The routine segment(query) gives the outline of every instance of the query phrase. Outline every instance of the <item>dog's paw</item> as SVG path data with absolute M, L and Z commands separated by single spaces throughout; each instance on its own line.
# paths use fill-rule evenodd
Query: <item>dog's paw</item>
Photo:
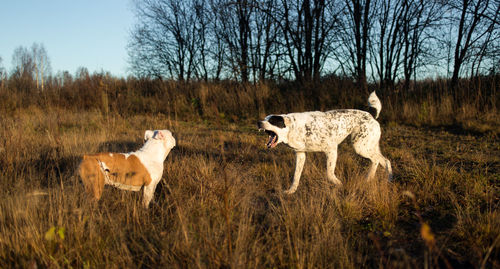
M 285 190 L 284 193 L 288 195 L 295 193 L 296 189 L 287 189 L 289 190 Z
M 332 177 L 328 178 L 329 181 L 334 184 L 340 186 L 344 184 L 337 178 L 335 177 L 331 178 Z

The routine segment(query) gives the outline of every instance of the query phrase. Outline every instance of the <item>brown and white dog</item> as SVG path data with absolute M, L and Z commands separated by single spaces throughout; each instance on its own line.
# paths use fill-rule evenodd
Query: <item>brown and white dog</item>
M 92 195 L 97 200 L 99 200 L 103 191 L 104 185 L 111 185 L 120 189 L 134 191 L 139 191 L 143 186 L 143 205 L 147 208 L 154 195 L 155 188 L 161 179 L 164 167 L 163 164 L 170 151 L 176 144 L 176 142 L 170 131 L 166 130 L 145 131 L 145 143 L 142 148 L 134 152 L 126 153 L 103 153 L 84 155 L 81 163 L 78 169 L 78 172 L 87 192 Z

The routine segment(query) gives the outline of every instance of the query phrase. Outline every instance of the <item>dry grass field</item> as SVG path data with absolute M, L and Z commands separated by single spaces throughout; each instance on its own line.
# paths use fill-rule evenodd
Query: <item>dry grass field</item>
M 381 152 L 392 161 L 395 181 L 387 183 L 383 169 L 379 169 L 376 180 L 365 182 L 362 178 L 369 162 L 355 154 L 348 140 L 340 146 L 336 174 L 345 184 L 337 188 L 326 180 L 325 155 L 309 152 L 298 191 L 290 196 L 282 192 L 289 187 L 295 164 L 294 152 L 282 145 L 270 150 L 264 148 L 268 136 L 257 131 L 255 121 L 268 113 L 353 107 L 366 102 L 367 95 L 357 90 L 352 83 L 340 80 L 324 83 L 312 93 L 273 86 L 260 85 L 249 87 L 231 83 L 195 84 L 114 79 L 97 74 L 61 86 L 53 85 L 42 93 L 35 93 L 11 82 L 7 88 L 0 88 L 0 268 L 362 268 L 500 268 L 500 153 L 498 105 L 496 76 L 482 82 L 482 93 L 473 99 L 467 83 L 459 94 L 447 94 L 445 81 L 422 82 L 410 93 L 383 94 Z M 82 154 L 107 151 L 126 152 L 140 148 L 145 129 L 171 129 L 178 143 L 166 160 L 163 178 L 155 192 L 154 201 L 146 211 L 141 205 L 142 194 L 106 187 L 102 199 L 95 204 L 89 200 L 75 172 Z
M 289 186 L 294 166 L 294 153 L 282 145 L 272 150 L 265 149 L 266 135 L 257 131 L 253 122 L 231 123 L 176 121 L 162 114 L 124 117 L 117 114 L 104 114 L 97 111 L 75 112 L 59 109 L 42 109 L 31 106 L 1 118 L 0 153 L 0 267 L 128 268 L 188 267 L 211 268 L 229 267 L 272 268 L 358 268 L 365 267 L 398 268 L 473 267 L 498 269 L 500 249 L 500 145 L 497 136 L 462 134 L 443 128 L 419 128 L 390 122 L 382 125 L 381 151 L 393 162 L 395 178 L 392 183 L 386 183 L 383 169 L 379 169 L 377 181 L 365 182 L 362 177 L 368 162 L 358 157 L 347 143 L 341 145 L 336 173 L 345 184 L 338 189 L 325 179 L 324 155 L 317 153 L 309 153 L 299 190 L 291 196 L 281 192 Z M 74 172 L 82 153 L 104 151 L 131 151 L 141 146 L 144 129 L 169 128 L 177 139 L 177 146 L 167 158 L 163 179 L 155 193 L 155 201 L 147 211 L 141 207 L 141 194 L 106 187 L 103 197 L 97 204 L 89 202 Z

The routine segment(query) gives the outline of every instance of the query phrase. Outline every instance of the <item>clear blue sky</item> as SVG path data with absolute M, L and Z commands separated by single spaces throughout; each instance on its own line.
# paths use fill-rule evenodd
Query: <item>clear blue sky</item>
M 78 67 L 87 67 L 90 73 L 103 71 L 107 71 L 116 76 L 127 76 L 127 52 L 126 48 L 130 31 L 133 27 L 134 20 L 131 0 L 6 0 L 0 4 L 0 56 L 3 60 L 0 65 L 9 71 L 12 69 L 11 60 L 14 49 L 20 46 L 30 48 L 34 42 L 43 44 L 48 54 L 51 64 L 53 75 L 59 71 L 68 71 L 73 75 Z

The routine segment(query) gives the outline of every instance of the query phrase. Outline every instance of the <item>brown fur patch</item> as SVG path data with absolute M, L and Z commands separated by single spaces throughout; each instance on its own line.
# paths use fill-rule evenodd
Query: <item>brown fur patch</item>
M 134 154 L 125 159 L 125 155 L 120 153 L 99 153 L 97 154 L 84 155 L 79 168 L 79 174 L 86 188 L 87 192 L 92 193 L 96 199 L 100 199 L 105 183 L 105 178 L 100 162 L 104 164 L 108 175 L 111 181 L 130 186 L 146 186 L 150 184 L 152 180 L 149 173 L 143 164 Z

